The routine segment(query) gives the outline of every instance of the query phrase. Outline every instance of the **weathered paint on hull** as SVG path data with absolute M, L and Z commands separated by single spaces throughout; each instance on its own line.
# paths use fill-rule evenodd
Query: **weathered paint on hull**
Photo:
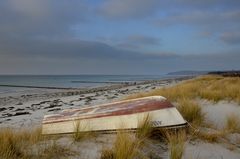
M 42 134 L 50 134 L 71 133 L 75 132 L 77 124 L 80 128 L 80 131 L 113 131 L 119 129 L 136 129 L 141 121 L 149 114 L 153 127 L 165 127 L 178 126 L 186 124 L 185 120 L 182 117 L 175 107 L 163 97 L 159 96 L 151 96 L 153 97 L 148 97 L 131 100 L 124 101 L 101 105 L 96 106 L 87 108 L 70 110 L 66 110 L 59 114 L 53 115 L 48 115 L 44 117 L 42 128 Z

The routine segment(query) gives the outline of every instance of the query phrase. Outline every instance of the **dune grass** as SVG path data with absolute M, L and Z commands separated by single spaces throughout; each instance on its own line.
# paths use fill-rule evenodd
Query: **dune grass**
M 180 99 L 177 101 L 179 105 L 178 104 L 177 108 L 182 115 L 184 119 L 191 123 L 192 125 L 197 126 L 203 125 L 203 124 L 205 120 L 205 115 L 202 111 L 202 108 L 195 102 L 191 100 L 183 98 L 184 99 Z
M 204 131 L 200 131 L 196 134 L 195 134 L 191 137 L 195 137 L 197 138 L 211 143 L 215 142 L 219 142 L 221 140 L 219 139 L 225 138 L 225 140 L 229 140 L 225 137 L 229 134 L 234 133 L 240 133 L 240 119 L 236 114 L 232 114 L 228 116 L 227 116 L 225 125 L 223 129 L 217 130 Z
M 148 159 L 152 158 L 149 154 L 145 154 L 142 152 L 142 148 L 147 145 L 145 145 L 144 141 L 148 139 L 146 137 L 142 138 L 140 138 L 134 137 L 138 135 L 136 135 L 130 134 L 132 133 L 119 131 L 118 130 L 116 140 L 112 148 L 106 148 L 102 150 L 101 155 L 101 159 L 134 159 L 138 158 L 143 159 Z M 155 129 L 154 132 L 156 134 L 152 134 L 150 135 L 154 135 L 154 140 L 159 139 L 159 137 L 161 137 L 161 141 L 165 142 L 168 144 L 169 154 L 169 158 L 172 159 L 181 159 L 183 155 L 185 148 L 185 143 L 187 138 L 186 131 L 184 130 L 175 131 L 168 129 Z
M 119 133 L 118 131 L 117 136 L 114 146 L 114 150 L 116 158 L 117 159 L 131 159 L 137 156 L 138 154 L 138 150 L 140 147 L 141 143 L 132 135 L 128 133 L 120 132 Z
M 114 153 L 112 149 L 103 149 L 101 153 L 101 155 L 100 159 L 115 159 L 115 157 Z
M 153 130 L 153 128 L 151 122 L 152 116 L 151 118 L 150 114 L 145 114 L 143 118 L 141 119 L 139 119 L 138 123 L 138 127 L 136 131 L 136 137 L 140 139 L 149 138 L 147 137 L 151 136 L 151 134 Z
M 227 132 L 223 131 L 207 132 L 201 131 L 197 134 L 193 136 L 197 137 L 197 138 L 202 140 L 205 141 L 212 143 L 215 143 L 219 141 L 219 139 L 223 138 L 226 134 L 226 133 Z
M 205 116 L 200 107 L 195 101 L 197 99 L 206 99 L 215 102 L 222 100 L 234 101 L 240 103 L 240 77 L 226 77 L 215 75 L 206 75 L 190 80 L 186 81 L 171 87 L 165 88 L 156 89 L 150 92 L 134 94 L 127 97 L 127 99 L 131 99 L 149 96 L 162 96 L 166 97 L 169 101 L 173 102 L 177 102 L 178 107 L 177 108 L 179 111 L 187 121 L 196 126 L 200 126 L 200 125 L 204 124 L 204 120 Z M 231 122 L 230 120 L 229 126 Z
M 166 139 L 169 146 L 169 158 L 172 159 L 181 159 L 183 155 L 185 149 L 186 133 L 184 130 L 181 130 L 177 132 L 165 131 L 165 133 Z
M 139 153 L 139 149 L 141 146 L 141 142 L 133 135 L 129 133 L 121 131 L 118 131 L 117 134 L 116 140 L 112 148 L 104 149 L 102 151 L 101 155 L 101 159 L 131 159 L 138 158 Z
M 177 101 L 180 99 L 190 99 L 195 100 L 193 99 L 200 98 L 210 100 L 216 102 L 220 101 L 221 100 L 227 100 L 231 101 L 232 100 L 237 102 L 240 103 L 240 78 L 238 77 L 224 77 L 215 75 L 205 75 L 207 76 L 203 76 L 190 80 L 188 80 L 177 85 L 168 88 L 164 88 L 158 89 L 145 93 L 141 93 L 132 95 L 126 98 L 129 99 L 138 98 L 142 97 L 155 95 L 159 95 L 163 96 L 167 98 L 171 101 Z
M 2 128 L 0 131 L 0 158 L 9 159 L 30 159 L 61 158 L 65 155 L 70 154 L 69 152 L 71 152 L 69 149 L 57 144 L 56 142 L 51 140 L 50 137 L 45 137 L 41 135 L 41 130 L 40 128 L 36 128 L 31 130 L 21 130 L 6 128 Z
M 93 137 L 97 136 L 95 135 L 97 134 L 92 131 L 88 131 L 90 130 L 89 128 L 89 124 L 82 124 L 84 123 L 80 121 L 76 121 L 74 127 L 75 130 L 73 134 L 72 135 L 73 141 L 78 142 L 82 140 L 87 139 Z
M 234 133 L 240 133 L 240 119 L 236 114 L 232 114 L 228 116 L 227 116 L 225 125 L 223 129 L 217 129 L 216 127 L 212 126 L 214 128 L 211 130 L 205 130 L 199 131 L 196 133 L 191 133 L 192 140 L 193 139 L 195 138 L 212 143 L 218 142 L 222 140 L 219 139 L 222 139 L 229 140 L 225 137 L 229 134 Z
M 26 147 L 33 145 L 42 140 L 41 131 L 41 129 L 39 128 L 34 129 L 29 131 L 30 130 L 13 130 L 8 128 L 4 128 L 0 130 L 0 159 L 1 157 L 4 158 L 26 158 L 27 154 L 26 153 Z
M 234 114 L 230 114 L 232 115 L 227 116 L 225 128 L 225 131 L 232 133 L 240 133 L 240 118 L 236 115 Z

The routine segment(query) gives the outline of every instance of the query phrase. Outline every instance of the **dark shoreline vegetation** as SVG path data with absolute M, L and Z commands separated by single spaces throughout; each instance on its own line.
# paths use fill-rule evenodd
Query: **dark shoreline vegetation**
M 215 126 L 208 122 L 205 117 L 206 114 L 202 111 L 202 108 L 197 101 L 200 99 L 205 99 L 214 103 L 222 100 L 233 101 L 240 104 L 240 77 L 225 77 L 218 75 L 207 75 L 184 81 L 171 87 L 156 89 L 149 92 L 134 94 L 136 95 L 130 95 L 127 99 L 156 95 L 164 96 L 176 104 L 177 108 L 183 116 L 191 125 L 185 131 L 181 130 L 176 132 L 164 129 L 158 130 L 151 127 L 150 122 L 151 116 L 145 116 L 147 117 L 139 122 L 139 129 L 134 133 L 129 133 L 118 131 L 116 134 L 112 145 L 105 147 L 103 145 L 100 157 L 102 159 L 132 159 L 136 158 L 147 159 L 158 158 L 153 154 L 143 152 L 147 148 L 149 142 L 161 141 L 167 145 L 170 159 L 180 159 L 184 154 L 185 145 L 189 142 L 195 142 L 199 140 L 209 143 L 223 143 L 234 149 L 238 148 L 240 141 L 232 141 L 227 137 L 233 133 L 240 134 L 240 117 L 232 115 L 227 117 L 223 129 L 216 129 Z M 58 143 L 56 140 L 62 136 L 41 136 L 41 129 L 37 128 L 30 131 L 30 130 L 0 129 L 0 157 L 7 158 L 20 158 L 24 159 L 37 158 L 65 158 L 69 156 L 76 156 L 77 152 L 68 147 Z M 100 134 L 82 133 L 79 130 L 71 136 L 72 140 L 72 145 L 86 141 L 87 140 L 96 139 Z
M 218 71 L 208 72 L 209 75 L 220 75 L 226 77 L 240 77 L 240 71 L 235 70 L 237 71 L 233 70 L 231 71 Z

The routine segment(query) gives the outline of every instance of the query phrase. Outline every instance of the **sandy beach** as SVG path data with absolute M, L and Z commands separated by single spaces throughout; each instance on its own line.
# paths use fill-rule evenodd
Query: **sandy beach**
M 180 77 L 178 78 L 168 79 L 152 81 L 145 81 L 137 83 L 111 85 L 103 87 L 92 88 L 88 89 L 87 88 L 79 89 L 38 89 L 32 90 L 28 92 L 27 91 L 15 93 L 9 93 L 1 94 L 0 99 L 0 127 L 14 127 L 12 128 L 27 127 L 40 126 L 44 115 L 49 114 L 56 113 L 65 109 L 71 109 L 84 107 L 96 105 L 98 104 L 109 103 L 113 101 L 121 100 L 130 95 L 136 93 L 143 92 L 147 92 L 158 88 L 167 87 L 178 83 L 183 80 L 188 79 L 192 77 Z
M 140 93 L 148 93 L 163 88 L 169 88 L 180 85 L 183 81 L 186 83 L 194 77 L 181 77 L 183 78 L 166 79 L 155 81 L 146 81 L 135 84 L 112 85 L 107 87 L 102 87 L 87 89 L 72 89 L 67 90 L 57 89 L 53 90 L 43 89 L 38 89 L 34 90 L 34 93 L 30 92 L 25 94 L 22 92 L 18 94 L 10 94 L 2 95 L 0 99 L 0 127 L 2 128 L 25 129 L 30 130 L 40 126 L 44 115 L 56 113 L 66 109 L 70 109 L 86 107 L 125 99 Z M 182 158 L 191 158 L 206 159 L 204 158 L 216 159 L 227 158 L 236 159 L 240 158 L 240 134 L 236 132 L 228 133 L 224 134 L 224 137 L 217 136 L 220 131 L 225 129 L 227 117 L 235 115 L 240 117 L 240 104 L 234 101 L 221 100 L 216 102 L 200 98 L 196 98 L 195 101 L 201 108 L 205 118 L 204 121 L 207 123 L 202 126 L 194 127 L 190 126 L 190 130 L 194 132 L 198 136 L 191 134 L 185 142 L 185 148 Z M 55 143 L 59 146 L 69 149 L 71 155 L 63 156 L 59 158 L 71 158 L 75 159 L 79 158 L 84 159 L 97 159 L 102 157 L 103 150 L 111 148 L 114 145 L 118 135 L 114 133 L 112 134 L 98 134 L 93 137 L 89 137 L 78 142 L 74 142 L 71 135 L 64 135 L 49 139 L 44 141 L 43 145 L 48 144 Z M 141 154 L 143 154 L 149 158 L 161 158 L 168 159 L 170 154 L 169 145 L 164 141 L 150 138 L 144 140 L 144 144 L 141 148 Z M 209 135 L 200 137 L 203 132 Z M 172 103 L 176 106 L 180 104 L 176 102 Z M 217 135 L 212 138 L 210 134 Z M 134 139 L 134 134 L 130 134 Z

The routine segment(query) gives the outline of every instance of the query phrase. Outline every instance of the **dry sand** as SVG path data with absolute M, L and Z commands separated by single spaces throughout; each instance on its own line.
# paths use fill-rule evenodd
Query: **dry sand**
M 149 83 L 122 87 L 115 89 L 100 90 L 87 93 L 71 93 L 75 91 L 57 90 L 48 92 L 44 91 L 32 94 L 13 94 L 10 96 L 2 96 L 0 99 L 0 127 L 11 127 L 15 128 L 24 127 L 29 128 L 40 125 L 44 115 L 49 114 L 56 113 L 64 109 L 84 107 L 92 105 L 100 104 L 123 99 L 130 94 L 149 91 L 158 88 L 167 87 L 177 83 L 181 80 L 168 80 L 166 81 L 161 81 Z M 224 158 L 231 159 L 240 159 L 240 134 L 229 134 L 228 138 L 230 142 L 235 144 L 234 148 L 230 143 L 210 143 L 199 140 L 189 141 L 185 143 L 186 148 L 185 149 L 184 158 L 189 159 L 189 158 L 206 159 L 206 158 L 213 159 L 220 159 Z M 111 147 L 115 139 L 116 135 L 114 134 L 101 134 L 96 137 L 79 142 L 73 143 L 71 136 L 64 136 L 57 139 L 58 143 L 68 147 L 77 152 L 77 155 L 70 158 L 92 159 L 100 158 L 102 148 Z M 240 116 L 240 107 L 237 103 L 225 101 L 221 101 L 217 103 L 210 102 L 205 100 L 197 100 L 202 107 L 204 112 L 206 113 L 207 121 L 216 125 L 217 129 L 222 129 L 227 116 L 233 114 Z M 164 142 L 153 140 L 148 140 L 143 150 L 145 154 L 154 158 L 169 158 L 168 146 Z
M 240 107 L 238 103 L 231 101 L 221 101 L 216 103 L 205 100 L 201 100 L 200 103 L 201 107 L 202 105 L 203 110 L 206 114 L 206 116 L 207 120 L 215 125 L 218 129 L 222 129 L 225 124 L 226 120 L 227 117 L 233 115 L 239 116 L 240 118 Z
M 203 159 L 239 159 L 240 157 L 240 134 L 238 133 L 230 133 L 218 143 L 209 143 L 205 141 L 198 140 L 191 142 L 186 142 L 186 147 L 184 155 L 184 158 Z M 231 101 L 221 101 L 217 102 L 217 103 L 201 99 L 198 100 L 196 100 L 202 107 L 204 112 L 206 116 L 206 122 L 213 125 L 213 127 L 217 130 L 221 130 L 223 129 L 226 122 L 226 117 L 234 114 L 240 117 L 240 105 L 235 102 Z M 216 130 L 212 129 L 207 129 L 210 134 L 211 132 Z

